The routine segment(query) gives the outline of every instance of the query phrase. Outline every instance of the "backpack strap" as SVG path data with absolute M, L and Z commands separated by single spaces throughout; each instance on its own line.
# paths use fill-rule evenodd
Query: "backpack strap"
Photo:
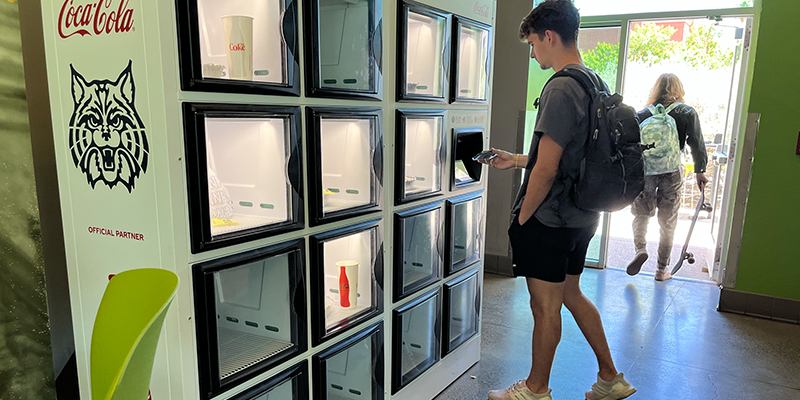
M 667 113 L 667 114 L 676 108 L 678 108 L 676 107 L 683 104 L 679 102 L 675 102 L 670 105 L 670 106 L 666 108 L 665 113 Z

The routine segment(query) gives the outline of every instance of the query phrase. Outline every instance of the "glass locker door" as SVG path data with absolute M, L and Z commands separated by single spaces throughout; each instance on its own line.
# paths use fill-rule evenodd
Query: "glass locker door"
M 475 271 L 469 273 L 463 277 L 444 285 L 444 309 L 443 342 L 442 357 L 446 356 L 479 332 L 481 288 L 478 277 L 479 267 Z
M 491 27 L 456 16 L 455 51 L 455 73 L 454 82 L 451 92 L 452 102 L 486 102 L 488 86 L 490 59 L 490 41 Z
M 484 166 L 472 158 L 484 150 L 483 146 L 484 138 L 484 128 L 460 128 L 458 129 L 453 129 L 453 138 L 451 178 L 451 189 L 455 190 L 457 188 L 480 182 Z
M 382 400 L 384 396 L 383 382 L 384 378 L 383 322 L 379 322 L 365 330 L 320 353 L 313 358 L 314 380 L 314 399 L 321 400 Z
M 400 4 L 398 27 L 399 31 L 398 40 L 398 100 L 413 100 L 447 102 L 449 66 L 450 62 L 450 14 L 415 3 L 403 1 Z
M 383 252 L 382 223 L 376 221 L 310 237 L 311 277 L 312 343 L 317 345 L 366 320 L 382 312 L 383 298 Z
M 299 95 L 298 29 L 297 0 L 266 0 L 257 2 L 248 0 L 230 0 L 222 2 L 209 0 L 178 0 L 179 46 L 182 90 Z
M 444 228 L 441 207 L 442 202 L 397 214 L 395 216 L 394 277 L 394 301 L 398 301 L 435 282 L 439 281 L 442 275 L 444 234 Z
M 304 275 L 305 268 L 304 257 L 305 252 L 304 239 L 294 241 L 195 265 L 193 271 L 196 323 L 198 335 L 198 363 L 200 367 L 201 392 L 205 398 L 211 398 L 233 387 L 306 350 L 306 331 Z
M 259 106 L 196 104 L 188 104 L 184 105 L 184 114 L 189 196 L 191 246 L 194 253 L 301 228 L 303 223 L 301 169 L 298 128 L 300 108 L 276 108 Z
M 449 275 L 467 267 L 480 260 L 481 254 L 481 248 L 482 197 L 460 198 L 447 200 L 447 219 L 448 223 L 447 236 L 448 251 L 445 265 L 447 274 Z
M 306 39 L 306 87 L 308 96 L 345 98 L 364 98 L 381 100 L 383 95 L 382 84 L 382 14 L 382 0 L 306 0 L 304 4 Z
M 446 152 L 444 137 L 444 111 L 397 110 L 397 124 L 396 145 L 395 204 L 400 204 L 431 196 L 441 192 L 443 169 Z
M 441 302 L 440 290 L 438 289 L 406 305 L 393 312 L 393 321 L 392 394 L 396 393 L 436 363 L 440 358 L 439 344 L 441 338 L 440 334 L 441 320 L 440 306 Z
M 312 192 L 309 201 L 310 222 L 312 226 L 380 210 L 380 203 L 382 191 L 383 140 L 380 128 L 381 124 L 381 110 L 329 109 L 316 109 L 308 108 L 308 123 L 309 187 Z
M 311 398 L 308 388 L 308 368 L 306 360 L 274 377 L 266 381 L 255 386 L 231 398 L 231 400 L 269 400 L 273 399 L 282 400 L 303 400 Z

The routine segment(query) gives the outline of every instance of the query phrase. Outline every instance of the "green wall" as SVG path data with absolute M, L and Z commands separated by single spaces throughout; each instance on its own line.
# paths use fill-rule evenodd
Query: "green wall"
M 42 256 L 39 216 L 37 205 L 22 60 L 18 11 L 18 4 L 2 0 L 0 4 L 0 103 L 0 204 L 0 288 L 0 399 L 54 399 L 55 394 Z
M 800 31 L 797 22 L 800 17 L 800 4 L 794 1 L 763 0 L 758 25 L 756 52 L 748 111 L 761 114 L 754 161 L 752 179 L 746 213 L 736 285 L 737 290 L 800 300 L 800 243 L 800 156 L 794 155 L 800 129 L 800 49 L 797 44 Z

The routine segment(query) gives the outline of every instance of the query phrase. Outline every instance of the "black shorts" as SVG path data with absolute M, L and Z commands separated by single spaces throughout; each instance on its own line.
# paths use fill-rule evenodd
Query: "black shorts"
M 596 231 L 597 223 L 585 228 L 555 228 L 544 225 L 533 215 L 523 226 L 519 224 L 518 217 L 514 216 L 508 232 L 511 244 L 515 276 L 522 276 L 539 279 L 544 281 L 557 283 L 565 281 L 567 275 L 580 275 L 584 268 L 586 253 L 590 242 Z

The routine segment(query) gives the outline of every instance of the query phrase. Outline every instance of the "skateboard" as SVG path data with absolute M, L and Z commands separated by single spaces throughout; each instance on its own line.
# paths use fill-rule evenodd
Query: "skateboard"
M 694 264 L 696 260 L 693 252 L 687 251 L 692 233 L 700 212 L 705 211 L 709 212 L 713 209 L 710 203 L 705 202 L 704 189 L 701 193 L 701 197 L 696 207 L 686 239 L 686 241 L 682 249 L 681 254 L 676 264 L 670 274 L 675 275 L 679 271 L 685 260 L 690 264 Z

